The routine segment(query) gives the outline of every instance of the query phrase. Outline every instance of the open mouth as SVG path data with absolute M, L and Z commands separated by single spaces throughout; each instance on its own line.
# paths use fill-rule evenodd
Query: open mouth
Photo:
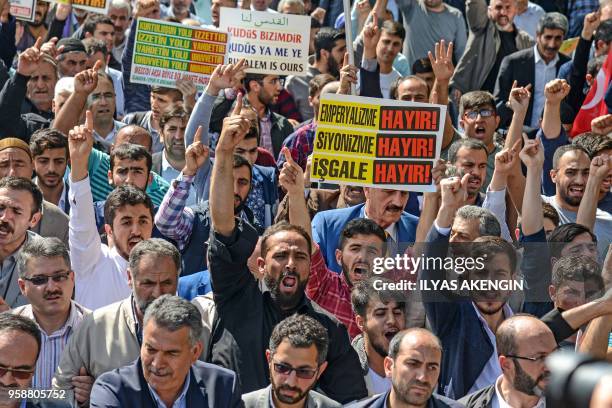
M 400 330 L 396 329 L 392 329 L 384 332 L 384 337 L 390 342 L 393 338 L 398 332 Z
M 480 187 L 482 183 L 479 177 L 470 177 L 468 181 L 468 185 L 471 187 L 475 187 L 478 188 Z
M 485 133 L 486 133 L 486 129 L 484 126 L 480 125 L 477 125 L 475 129 L 475 135 L 478 137 L 484 137 Z
M 4 237 L 7 236 L 12 233 L 12 229 L 7 225 L 6 224 L 4 225 L 0 225 L 0 237 Z
M 367 276 L 369 272 L 369 266 L 367 265 L 358 265 L 353 268 L 353 273 L 356 279 L 365 279 Z
M 584 193 L 584 186 L 570 186 L 568 190 L 570 195 L 575 196 L 582 197 Z
M 286 275 L 288 276 L 284 276 L 281 280 L 280 287 L 281 292 L 286 293 L 294 293 L 296 290 L 298 281 L 296 276 L 294 275 Z

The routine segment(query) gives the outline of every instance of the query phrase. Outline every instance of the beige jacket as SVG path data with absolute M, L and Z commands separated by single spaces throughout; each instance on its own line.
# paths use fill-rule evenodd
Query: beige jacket
M 71 383 L 72 377 L 78 375 L 81 367 L 85 367 L 87 373 L 95 378 L 106 372 L 129 364 L 135 361 L 140 355 L 140 347 L 137 337 L 131 298 L 130 297 L 121 301 L 99 309 L 86 316 L 71 337 L 62 354 L 60 362 L 53 379 L 53 388 L 72 388 Z

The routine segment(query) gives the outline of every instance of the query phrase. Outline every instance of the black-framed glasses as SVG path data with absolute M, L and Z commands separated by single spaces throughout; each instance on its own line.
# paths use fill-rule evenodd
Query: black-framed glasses
M 70 277 L 70 271 L 62 273 L 59 273 L 52 276 L 42 275 L 35 276 L 31 278 L 25 277 L 23 279 L 32 283 L 33 285 L 38 286 L 44 285 L 48 283 L 49 279 L 52 279 L 54 282 L 59 283 L 65 282 Z
M 3 377 L 7 372 L 11 372 L 14 378 L 21 380 L 27 380 L 31 378 L 34 373 L 35 369 L 17 369 L 10 367 L 4 367 L 0 366 L 0 377 Z
M 494 109 L 486 108 L 485 109 L 475 110 L 470 111 L 465 113 L 464 116 L 471 120 L 475 120 L 478 116 L 479 115 L 483 118 L 487 118 L 493 116 L 495 113 Z
M 281 363 L 273 363 L 274 369 L 278 374 L 286 375 L 290 375 L 292 371 L 295 371 L 298 378 L 305 379 L 312 379 L 317 373 L 318 369 L 306 368 L 295 368 L 287 364 Z
M 533 362 L 542 362 L 551 354 L 560 349 L 557 347 L 550 353 L 544 354 L 537 357 L 532 357 L 513 355 L 505 355 L 506 357 L 524 360 L 527 360 Z

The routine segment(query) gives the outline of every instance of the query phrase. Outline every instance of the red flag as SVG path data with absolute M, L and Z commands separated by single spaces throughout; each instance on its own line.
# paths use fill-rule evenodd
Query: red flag
M 582 133 L 591 131 L 591 121 L 597 117 L 608 113 L 607 107 L 605 101 L 605 96 L 612 74 L 612 46 L 587 95 L 580 110 L 575 118 L 570 135 L 574 137 Z

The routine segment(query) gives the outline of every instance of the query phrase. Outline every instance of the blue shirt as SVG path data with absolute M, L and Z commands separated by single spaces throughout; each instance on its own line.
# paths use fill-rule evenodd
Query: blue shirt
M 164 402 L 163 402 L 155 391 L 151 386 L 147 384 L 152 396 L 155 400 L 158 408 L 187 408 L 186 399 L 187 393 L 190 383 L 190 373 L 188 373 L 186 377 L 182 391 L 174 402 L 172 407 L 167 407 Z

